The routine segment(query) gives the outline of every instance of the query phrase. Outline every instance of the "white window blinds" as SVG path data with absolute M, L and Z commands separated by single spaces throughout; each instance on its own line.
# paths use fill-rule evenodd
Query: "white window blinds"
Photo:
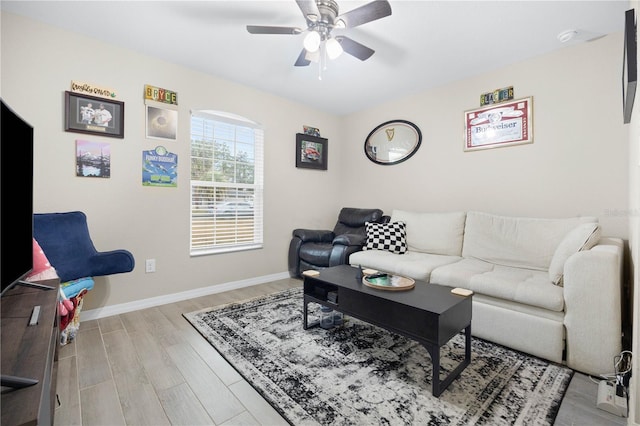
M 204 111 L 193 111 L 191 118 L 191 231 L 190 255 L 197 255 L 260 248 L 263 242 L 263 131 L 259 125 L 244 118 L 220 112 Z

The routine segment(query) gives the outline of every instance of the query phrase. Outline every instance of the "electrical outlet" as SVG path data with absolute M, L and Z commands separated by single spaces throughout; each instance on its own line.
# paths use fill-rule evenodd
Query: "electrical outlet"
M 146 273 L 151 273 L 156 271 L 156 263 L 155 259 L 147 259 L 145 263 L 145 269 Z

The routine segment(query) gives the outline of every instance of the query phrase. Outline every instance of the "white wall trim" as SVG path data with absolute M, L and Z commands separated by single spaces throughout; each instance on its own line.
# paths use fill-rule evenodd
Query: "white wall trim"
M 94 309 L 80 312 L 80 322 L 98 319 L 138 310 L 176 302 L 237 289 L 288 278 L 290 277 L 288 272 L 280 273 L 220 284 L 161 296 L 144 299 L 131 302 Z

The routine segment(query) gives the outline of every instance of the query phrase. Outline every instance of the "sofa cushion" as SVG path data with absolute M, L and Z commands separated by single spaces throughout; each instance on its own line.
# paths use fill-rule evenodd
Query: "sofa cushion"
M 391 217 L 391 221 L 403 221 L 406 225 L 408 251 L 420 252 L 443 255 L 460 256 L 462 251 L 463 237 L 465 225 L 465 212 L 438 213 L 423 213 L 411 212 L 400 210 L 393 210 Z
M 568 233 L 557 248 L 554 254 L 549 267 L 549 276 L 551 281 L 557 285 L 562 285 L 562 281 L 564 269 L 564 265 L 567 259 L 572 255 L 583 250 L 589 250 L 597 244 L 601 235 L 601 229 L 598 223 L 586 223 L 578 226 Z
M 377 250 L 368 250 L 354 253 L 350 255 L 349 263 L 354 266 L 361 266 L 364 268 L 372 268 L 380 271 L 408 277 L 419 280 L 428 281 L 430 280 L 431 271 L 440 266 L 459 261 L 461 258 L 457 256 L 447 256 L 408 251 L 404 254 L 400 255 L 385 251 Z
M 564 302 L 563 289 L 550 282 L 547 271 L 539 271 L 530 269 L 501 266 L 475 259 L 463 259 L 458 262 L 436 268 L 431 272 L 431 282 L 446 286 L 468 288 L 476 293 L 501 299 L 559 312 L 564 309 Z
M 474 258 L 499 265 L 548 271 L 553 256 L 560 243 L 569 232 L 580 224 L 585 223 L 597 223 L 597 217 L 580 217 L 560 219 L 549 219 L 501 216 L 480 212 L 467 212 L 466 219 L 462 256 L 466 258 Z M 408 225 L 407 230 L 409 236 L 411 231 Z
M 369 222 L 365 222 L 365 226 L 367 237 L 363 250 L 381 250 L 388 251 L 392 253 L 402 254 L 407 251 L 406 234 L 404 222 L 379 223 Z

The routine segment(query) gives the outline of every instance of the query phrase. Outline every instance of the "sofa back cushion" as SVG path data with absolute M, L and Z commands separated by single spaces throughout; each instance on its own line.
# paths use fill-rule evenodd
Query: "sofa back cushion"
M 411 212 L 400 210 L 393 210 L 391 218 L 391 222 L 404 222 L 406 226 L 406 239 L 409 251 L 419 252 L 443 255 L 461 256 L 462 251 L 462 247 L 466 212 L 426 213 Z
M 582 223 L 598 223 L 597 217 L 581 217 L 554 219 L 500 216 L 492 214 L 472 211 L 467 213 L 462 256 L 466 258 L 474 258 L 500 265 L 547 271 L 557 248 L 567 234 Z

